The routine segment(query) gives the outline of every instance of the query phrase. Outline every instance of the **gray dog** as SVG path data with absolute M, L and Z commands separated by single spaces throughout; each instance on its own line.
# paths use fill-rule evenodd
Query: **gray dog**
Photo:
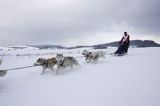
M 60 68 L 64 68 L 69 67 L 73 68 L 74 65 L 79 65 L 78 60 L 77 62 L 76 58 L 70 56 L 64 57 L 63 54 L 57 54 L 56 58 L 57 60 L 57 72 L 55 73 L 58 73 L 58 71 Z
M 96 62 L 101 58 L 105 58 L 105 52 L 104 51 L 90 52 L 87 50 L 83 50 L 82 55 L 84 55 L 85 59 L 87 62 L 92 62 L 90 61 Z

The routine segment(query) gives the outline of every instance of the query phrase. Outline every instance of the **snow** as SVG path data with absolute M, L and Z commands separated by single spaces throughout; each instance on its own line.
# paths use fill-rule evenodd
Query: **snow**
M 11 48 L 7 48 L 7 47 L 0 46 L 0 51 L 6 51 L 11 50 Z
M 0 106 L 160 106 L 160 100 L 159 102 L 160 94 L 160 73 L 159 68 L 160 52 L 160 48 L 129 48 L 129 55 L 117 57 L 108 55 L 117 49 L 115 48 L 109 48 L 103 51 L 107 52 L 106 59 L 100 60 L 97 64 L 91 63 L 86 63 L 84 58 L 77 58 L 81 66 L 79 67 L 75 67 L 72 69 L 68 68 L 63 70 L 57 75 L 53 74 L 55 73 L 47 69 L 44 75 L 40 75 L 42 68 L 38 67 L 30 68 L 26 69 L 9 71 L 7 75 L 3 77 L 0 77 Z M 7 54 L 2 56 L 3 62 L 0 67 L 0 69 L 6 69 L 10 68 L 26 66 L 31 65 L 40 57 L 50 57 L 55 56 L 57 52 L 76 57 L 81 55 L 82 49 L 76 49 L 74 50 L 30 50 L 26 51 L 22 50 L 5 52 L 1 51 L 0 53 Z M 17 56 L 17 54 L 21 54 L 21 56 Z M 29 56 L 23 54 L 31 54 Z

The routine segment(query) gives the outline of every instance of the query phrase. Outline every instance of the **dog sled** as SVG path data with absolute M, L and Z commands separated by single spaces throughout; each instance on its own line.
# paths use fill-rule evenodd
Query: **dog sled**
M 110 55 L 115 56 L 124 56 L 128 54 L 126 53 L 120 54 L 110 53 Z

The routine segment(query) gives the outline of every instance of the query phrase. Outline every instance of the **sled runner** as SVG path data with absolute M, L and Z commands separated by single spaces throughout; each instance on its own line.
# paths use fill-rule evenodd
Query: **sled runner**
M 121 54 L 110 53 L 110 55 L 117 56 L 122 56 L 127 55 L 125 53 Z

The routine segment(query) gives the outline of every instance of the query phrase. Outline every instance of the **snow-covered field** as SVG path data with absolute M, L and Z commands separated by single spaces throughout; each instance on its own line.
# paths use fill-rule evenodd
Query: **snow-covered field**
M 72 69 L 68 68 L 59 72 L 59 74 L 55 76 L 54 73 L 49 70 L 46 71 L 44 75 L 40 75 L 42 68 L 40 67 L 36 67 L 25 69 L 9 71 L 6 76 L 0 78 L 0 106 L 160 106 L 160 67 L 159 63 L 160 59 L 160 48 L 129 48 L 129 54 L 125 56 L 115 57 L 108 54 L 111 53 L 117 48 L 109 48 L 103 51 L 107 52 L 106 59 L 100 60 L 97 64 L 89 63 L 87 64 L 83 58 L 77 58 L 81 66 L 82 67 L 76 67 Z M 20 50 L 0 51 L 1 58 L 3 62 L 0 67 L 0 69 L 6 69 L 31 65 L 40 57 L 50 57 L 55 56 L 57 52 L 76 57 L 81 56 L 82 49 L 70 50 L 45 50 L 28 49 L 24 50 Z

